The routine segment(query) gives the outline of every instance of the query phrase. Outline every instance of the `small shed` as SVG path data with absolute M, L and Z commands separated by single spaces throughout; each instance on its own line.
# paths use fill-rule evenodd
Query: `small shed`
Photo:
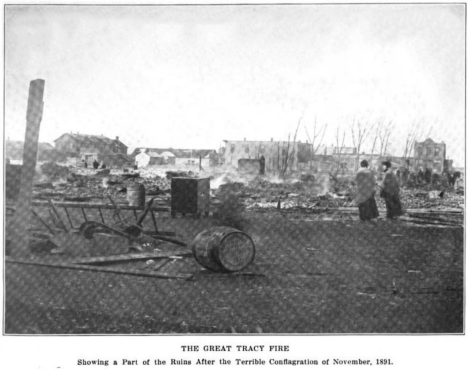
M 154 152 L 141 152 L 135 156 L 135 164 L 139 167 L 145 167 L 153 165 L 160 165 L 164 164 L 164 157 Z
M 165 151 L 160 154 L 164 159 L 164 162 L 167 164 L 176 164 L 176 155 L 171 152 L 167 151 Z

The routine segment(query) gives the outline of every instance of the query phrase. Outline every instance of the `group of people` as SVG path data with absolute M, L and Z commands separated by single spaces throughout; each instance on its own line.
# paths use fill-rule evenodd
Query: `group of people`
M 356 176 L 355 180 L 357 188 L 356 202 L 358 206 L 360 219 L 363 221 L 371 220 L 380 217 L 375 198 L 376 190 L 376 181 L 373 170 L 372 172 L 366 159 L 360 163 L 361 167 Z M 385 200 L 387 211 L 387 218 L 390 219 L 403 215 L 403 210 L 401 204 L 399 195 L 400 191 L 398 176 L 393 172 L 390 160 L 382 162 L 383 174 L 383 179 L 381 183 L 380 196 Z
M 99 169 L 99 166 L 102 169 L 106 169 L 106 165 L 107 164 L 103 163 L 100 165 L 98 161 L 95 159 L 92 164 L 93 168 L 95 169 Z M 88 163 L 83 159 L 82 161 L 84 165 L 85 168 L 88 168 Z

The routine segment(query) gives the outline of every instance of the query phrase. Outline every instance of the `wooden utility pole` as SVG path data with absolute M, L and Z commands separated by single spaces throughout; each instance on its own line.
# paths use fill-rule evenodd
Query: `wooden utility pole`
M 12 240 L 12 255 L 16 257 L 21 256 L 25 256 L 29 254 L 29 244 L 28 229 L 31 217 L 31 202 L 33 183 L 37 159 L 39 133 L 43 110 L 43 97 L 45 81 L 41 79 L 37 79 L 30 82 L 29 94 L 26 121 L 27 119 L 25 138 L 23 152 L 23 162 L 20 189 L 12 230 L 13 235 Z

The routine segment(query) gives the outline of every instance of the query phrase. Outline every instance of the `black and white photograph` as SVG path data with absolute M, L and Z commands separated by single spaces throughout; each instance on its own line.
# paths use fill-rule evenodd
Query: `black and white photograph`
M 11 4 L 4 4 L 3 166 L 3 336 L 222 336 L 235 337 L 365 335 L 465 336 L 465 250 L 464 246 L 466 75 L 466 3 L 378 4 L 70 4 Z

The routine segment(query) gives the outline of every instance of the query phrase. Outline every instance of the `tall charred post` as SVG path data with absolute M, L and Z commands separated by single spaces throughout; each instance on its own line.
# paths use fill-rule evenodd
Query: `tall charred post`
M 12 256 L 23 256 L 29 253 L 28 244 L 29 246 L 28 228 L 31 216 L 31 199 L 32 195 L 33 181 L 37 159 L 39 134 L 43 111 L 43 98 L 45 81 L 41 79 L 37 79 L 30 82 L 26 121 L 26 129 L 23 153 L 23 164 L 21 177 L 20 190 L 15 214 L 12 241 Z

